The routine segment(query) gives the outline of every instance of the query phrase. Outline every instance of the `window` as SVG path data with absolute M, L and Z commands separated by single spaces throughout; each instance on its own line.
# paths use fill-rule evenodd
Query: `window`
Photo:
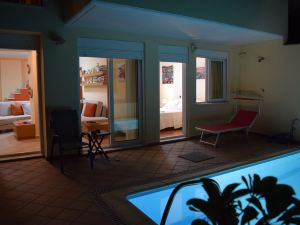
M 196 102 L 211 102 L 222 101 L 226 99 L 226 67 L 227 61 L 225 58 L 217 57 L 219 58 L 207 57 L 200 56 L 202 57 L 196 57 Z

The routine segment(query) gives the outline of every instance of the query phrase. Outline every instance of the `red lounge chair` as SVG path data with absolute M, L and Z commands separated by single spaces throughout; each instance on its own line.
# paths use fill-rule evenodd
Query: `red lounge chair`
M 259 113 L 255 111 L 243 110 L 239 110 L 234 116 L 231 120 L 230 122 L 222 124 L 208 125 L 200 126 L 196 126 L 195 129 L 201 131 L 201 135 L 200 142 L 212 145 L 213 145 L 215 148 L 217 144 L 221 133 L 222 133 L 241 130 L 246 130 L 248 136 L 248 132 L 253 125 Z M 203 140 L 204 136 L 205 133 L 209 133 L 216 134 L 217 136 L 215 142 L 210 142 Z

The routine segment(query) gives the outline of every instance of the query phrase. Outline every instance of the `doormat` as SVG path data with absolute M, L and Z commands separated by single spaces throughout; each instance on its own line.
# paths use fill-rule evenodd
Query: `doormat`
M 213 156 L 208 155 L 198 152 L 190 152 L 192 153 L 188 153 L 183 155 L 181 155 L 177 157 L 183 158 L 190 161 L 195 162 L 195 163 L 207 160 L 214 158 Z

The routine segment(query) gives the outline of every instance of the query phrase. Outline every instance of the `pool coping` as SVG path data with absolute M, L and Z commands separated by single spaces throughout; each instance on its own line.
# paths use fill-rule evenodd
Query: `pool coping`
M 118 189 L 111 191 L 99 194 L 101 198 L 113 213 L 116 214 L 120 221 L 125 225 L 158 225 L 154 222 L 136 207 L 127 200 L 127 197 L 132 194 L 137 194 L 135 193 L 146 191 L 150 189 L 158 188 L 180 182 L 197 177 L 219 172 L 231 169 L 256 162 L 270 159 L 274 157 L 294 152 L 299 150 L 299 148 L 294 147 L 288 149 L 282 150 L 261 156 L 257 156 L 250 159 L 233 162 L 229 163 L 225 165 L 221 165 L 211 168 L 205 169 L 201 171 L 183 171 L 186 173 L 176 174 L 166 178 L 162 178 L 156 181 L 136 186 L 132 186 Z

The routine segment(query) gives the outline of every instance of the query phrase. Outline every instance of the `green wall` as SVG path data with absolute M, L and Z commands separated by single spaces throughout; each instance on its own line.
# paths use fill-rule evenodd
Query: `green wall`
M 144 85 L 144 115 L 145 119 L 144 128 L 144 143 L 154 143 L 159 141 L 159 84 L 158 67 L 159 55 L 158 48 L 160 44 L 177 45 L 189 47 L 190 41 L 179 40 L 114 32 L 104 30 L 82 29 L 66 26 L 63 22 L 61 14 L 62 9 L 58 1 L 45 0 L 45 7 L 41 8 L 2 3 L 0 5 L 0 28 L 6 32 L 23 31 L 39 32 L 41 36 L 42 58 L 42 73 L 45 97 L 44 101 L 46 109 L 54 107 L 67 106 L 79 109 L 79 87 L 77 41 L 79 37 L 118 40 L 143 42 L 145 46 Z M 227 120 L 232 112 L 232 107 L 229 103 L 209 104 L 195 104 L 195 62 L 193 53 L 189 50 L 189 61 L 187 65 L 186 102 L 187 120 L 187 135 L 192 136 L 197 134 L 194 129 L 194 126 L 201 123 L 209 123 Z M 230 46 L 213 45 L 206 43 L 198 43 L 197 46 L 203 48 L 228 51 L 229 55 L 228 92 L 236 89 L 238 82 L 239 59 L 238 54 L 239 48 Z M 63 45 L 57 45 L 48 38 L 47 34 L 52 31 L 56 32 L 62 36 L 66 41 Z M 165 2 L 157 6 L 163 7 L 166 3 Z M 152 5 L 151 1 L 147 1 L 147 5 Z M 182 6 L 187 10 L 191 6 Z M 176 7 L 167 9 L 176 11 Z M 177 6 L 182 1 L 176 1 Z M 191 5 L 194 1 L 188 1 Z M 193 9 L 190 13 L 196 13 Z
M 122 4 L 148 9 L 171 13 L 192 17 L 205 19 L 229 24 L 278 34 L 282 35 L 286 35 L 288 4 L 288 0 L 148 0 L 144 1 L 130 0 L 95 0 L 99 1 Z

